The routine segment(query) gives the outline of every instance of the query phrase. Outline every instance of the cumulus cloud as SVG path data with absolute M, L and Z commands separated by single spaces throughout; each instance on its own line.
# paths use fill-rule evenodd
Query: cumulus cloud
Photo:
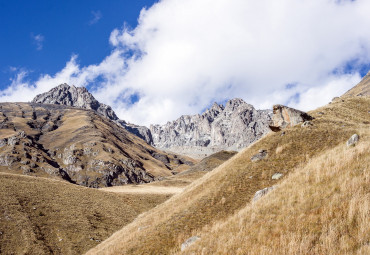
M 76 56 L 73 56 L 64 69 L 52 76 L 44 75 L 34 82 L 24 82 L 24 76 L 15 79 L 7 90 L 0 92 L 0 100 L 11 97 L 20 100 L 29 100 L 17 94 L 18 87 L 29 90 L 27 96 L 43 92 L 61 83 L 65 82 L 80 86 L 88 86 L 99 100 L 112 106 L 120 118 L 139 124 L 162 123 L 176 118 L 183 114 L 195 114 L 216 101 L 221 102 L 234 97 L 239 97 L 259 108 L 269 108 L 275 103 L 287 104 L 305 110 L 309 110 L 327 103 L 332 97 L 341 95 L 360 80 L 359 70 L 362 65 L 370 63 L 370 15 L 370 2 L 365 0 L 348 1 L 320 0 L 301 1 L 291 0 L 256 0 L 190 0 L 186 1 L 162 0 L 148 9 L 142 9 L 137 27 L 133 29 L 126 28 L 112 30 L 109 40 L 113 47 L 113 52 L 99 64 L 82 67 L 78 65 Z
M 33 40 L 35 45 L 36 45 L 36 49 L 39 51 L 42 50 L 43 46 L 44 39 L 45 39 L 43 35 L 41 34 L 33 35 L 32 33 L 31 36 Z
M 99 11 L 91 11 L 92 17 L 90 21 L 89 20 L 89 25 L 91 25 L 95 24 L 102 18 L 102 14 L 101 11 L 97 10 Z

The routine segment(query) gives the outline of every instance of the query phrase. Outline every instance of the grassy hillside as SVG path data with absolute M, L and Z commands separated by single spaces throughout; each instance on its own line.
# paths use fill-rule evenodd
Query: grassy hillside
M 56 180 L 9 174 L 0 173 L 0 254 L 80 254 L 93 247 L 136 218 L 140 213 L 144 212 L 168 199 L 169 195 L 158 194 L 154 195 L 142 194 L 116 194 L 83 187 Z
M 195 234 L 202 238 L 181 254 L 323 254 L 370 254 L 370 132 L 363 130 L 361 142 L 355 147 L 348 148 L 344 143 L 311 160 L 304 165 L 299 167 L 282 182 L 279 187 L 255 203 L 248 204 L 225 222 L 217 222 Z
M 277 133 L 271 133 L 251 146 L 242 151 L 220 166 L 207 174 L 187 187 L 184 192 L 174 196 L 164 203 L 144 214 L 92 250 L 87 254 L 166 254 L 179 251 L 182 242 L 204 229 L 209 228 L 216 222 L 228 221 L 229 218 L 249 204 L 256 191 L 282 182 L 299 168 L 310 163 L 314 159 L 343 144 L 355 133 L 359 133 L 363 137 L 362 140 L 368 139 L 369 121 L 370 98 L 356 97 L 337 101 L 309 113 L 315 117 L 312 126 L 303 127 L 299 125 Z M 257 162 L 251 162 L 250 158 L 261 149 L 267 150 L 268 154 L 267 158 Z M 272 174 L 281 173 L 285 176 L 279 180 L 272 180 Z M 320 197 L 323 203 L 329 202 L 330 197 Z M 347 208 L 338 208 L 338 213 Z M 144 226 L 146 231 L 137 231 Z M 360 241 L 356 239 L 358 247 Z M 206 241 L 212 239 L 211 235 Z M 369 182 L 366 178 L 363 182 Z M 318 231 L 315 227 L 312 231 Z

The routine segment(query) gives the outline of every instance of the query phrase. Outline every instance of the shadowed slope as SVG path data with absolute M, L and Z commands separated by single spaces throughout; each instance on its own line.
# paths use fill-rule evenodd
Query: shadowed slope
M 10 174 L 0 173 L 0 254 L 80 254 L 91 248 L 131 221 L 141 213 L 166 200 L 170 196 L 166 195 L 114 194 L 71 184 L 62 181 Z
M 302 127 L 299 125 L 279 133 L 271 133 L 251 146 L 242 151 L 219 167 L 187 187 L 184 192 L 179 194 L 152 210 L 142 215 L 132 223 L 122 229 L 94 249 L 90 250 L 88 254 L 166 254 L 178 249 L 183 242 L 207 225 L 211 225 L 216 221 L 221 221 L 225 220 L 250 202 L 256 191 L 273 185 L 282 181 L 272 180 L 272 175 L 278 172 L 286 175 L 302 164 L 306 164 L 313 158 L 345 142 L 352 134 L 368 127 L 370 102 L 369 98 L 361 97 L 346 99 L 342 102 L 335 102 L 310 113 L 315 118 L 312 122 L 313 126 Z M 255 162 L 251 162 L 250 158 L 261 149 L 267 150 L 268 158 Z M 139 227 L 145 227 L 145 231 L 138 231 Z

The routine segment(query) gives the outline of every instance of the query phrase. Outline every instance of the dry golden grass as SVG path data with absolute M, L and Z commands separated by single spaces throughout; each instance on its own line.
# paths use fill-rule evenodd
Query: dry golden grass
M 351 89 L 345 93 L 342 97 L 343 98 L 347 97 L 360 96 L 370 96 L 370 72 L 368 72 L 366 76 L 363 78 L 361 82 Z
M 143 184 L 139 185 L 131 185 L 119 186 L 104 188 L 99 189 L 102 191 L 118 193 L 127 194 L 171 194 L 171 195 L 179 193 L 183 191 L 184 189 L 179 187 L 169 186 L 157 186 L 146 184 Z
M 104 242 L 88 252 L 88 254 L 167 254 L 178 250 L 182 242 L 217 221 L 225 221 L 248 204 L 256 191 L 281 182 L 292 172 L 299 167 L 306 164 L 315 158 L 338 146 L 342 146 L 353 133 L 369 129 L 368 123 L 370 116 L 368 112 L 370 108 L 370 98 L 358 97 L 336 102 L 310 113 L 315 117 L 312 127 L 303 128 L 299 125 L 285 130 L 284 136 L 279 133 L 271 133 L 236 155 L 214 170 L 208 173 L 190 185 L 181 193 L 174 196 L 167 201 L 139 217 L 133 222 L 117 232 Z M 261 149 L 268 150 L 268 158 L 254 163 L 249 158 Z M 275 172 L 285 173 L 284 179 L 278 181 L 270 179 Z M 288 146 L 276 154 L 276 149 L 284 144 Z M 145 227 L 145 231 L 138 231 L 139 227 Z M 314 227 L 313 231 L 317 231 Z
M 202 238 L 182 254 L 329 254 L 370 254 L 370 128 L 361 133 L 362 140 L 355 148 L 348 148 L 344 143 L 309 161 L 303 166 L 299 167 L 293 172 L 280 184 L 278 188 L 255 203 L 248 203 L 246 207 L 236 213 L 225 222 L 218 222 L 195 234 Z
M 116 194 L 83 187 L 56 180 L 0 173 L 0 254 L 80 254 L 93 247 L 119 229 L 133 220 L 141 213 L 161 203 L 171 196 L 164 194 Z

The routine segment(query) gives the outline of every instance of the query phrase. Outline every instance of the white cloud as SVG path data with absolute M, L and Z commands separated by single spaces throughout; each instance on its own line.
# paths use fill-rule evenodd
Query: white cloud
M 121 118 L 139 124 L 160 123 L 177 118 L 182 114 L 191 114 L 198 113 L 214 101 L 221 101 L 235 97 L 240 97 L 259 108 L 269 108 L 275 103 L 287 104 L 306 110 L 328 103 L 332 97 L 340 95 L 358 82 L 360 78 L 356 68 L 350 71 L 345 68 L 350 61 L 355 68 L 370 62 L 370 1 L 362 0 L 353 1 L 315 0 L 306 1 L 286 0 L 277 1 L 271 0 L 189 0 L 185 1 L 163 0 L 150 8 L 142 10 L 137 28 L 131 30 L 126 27 L 113 30 L 109 39 L 115 50 L 99 64 L 80 67 L 73 56 L 64 69 L 53 76 L 45 75 L 35 82 L 28 85 L 31 94 L 43 92 L 61 83 L 66 82 L 80 86 L 88 85 L 93 88 L 94 95 L 103 102 L 112 106 Z M 140 100 L 131 106 L 132 95 L 139 95 Z M 18 85 L 11 85 L 8 89 L 15 91 Z M 18 101 L 26 99 L 18 95 Z M 4 98 L 0 91 L 0 101 Z M 22 79 L 19 86 L 24 86 Z
M 101 11 L 97 10 L 99 11 L 91 11 L 92 17 L 90 21 L 89 20 L 89 25 L 91 25 L 95 24 L 102 18 L 102 14 Z
M 34 44 L 36 45 L 36 49 L 39 51 L 42 50 L 43 46 L 44 39 L 45 39 L 43 35 L 39 34 L 35 35 L 31 34 L 32 39 L 34 40 Z

